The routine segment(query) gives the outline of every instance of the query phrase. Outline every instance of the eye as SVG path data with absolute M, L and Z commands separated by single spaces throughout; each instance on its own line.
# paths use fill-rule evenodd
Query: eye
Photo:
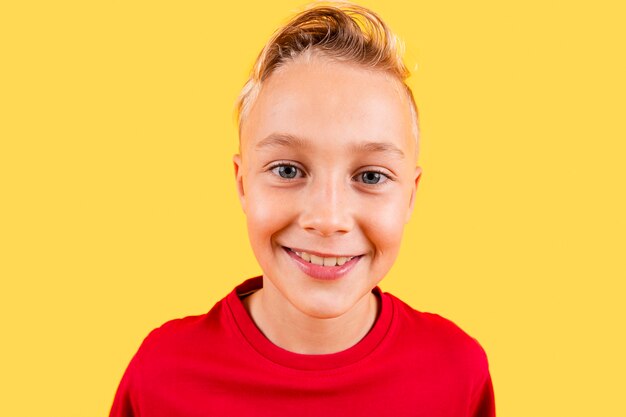
M 365 171 L 357 175 L 358 180 L 366 184 L 372 185 L 376 185 L 381 184 L 385 182 L 390 178 L 385 174 L 381 172 L 375 171 Z
M 282 178 L 287 179 L 292 179 L 297 177 L 299 169 L 295 166 L 287 164 L 282 164 L 271 167 L 271 171 Z

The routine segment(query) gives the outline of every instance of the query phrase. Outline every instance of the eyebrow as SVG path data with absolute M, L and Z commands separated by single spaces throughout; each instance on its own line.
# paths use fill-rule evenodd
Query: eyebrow
M 255 149 L 259 150 L 266 147 L 285 147 L 306 148 L 310 148 L 310 142 L 302 138 L 290 134 L 280 133 L 272 133 L 256 144 Z M 351 151 L 357 153 L 386 153 L 391 154 L 401 159 L 405 157 L 404 152 L 394 144 L 389 142 L 381 142 L 373 141 L 371 142 L 359 143 L 351 146 Z
M 365 152 L 369 153 L 373 152 L 378 153 L 387 153 L 392 154 L 402 159 L 405 157 L 404 152 L 399 148 L 395 145 L 389 142 L 365 142 L 367 143 L 358 144 L 353 146 L 353 151 L 358 152 Z
M 309 147 L 309 143 L 305 140 L 296 136 L 290 134 L 280 133 L 272 133 L 266 137 L 256 144 L 255 149 L 259 150 L 266 147 L 300 147 L 302 148 Z

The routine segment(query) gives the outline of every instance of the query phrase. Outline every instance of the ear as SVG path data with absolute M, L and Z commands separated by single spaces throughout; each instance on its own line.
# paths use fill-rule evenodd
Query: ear
M 244 187 L 243 186 L 242 159 L 240 154 L 235 154 L 233 157 L 234 170 L 236 182 L 237 191 L 241 206 L 244 213 L 246 212 Z
M 415 197 L 419 182 L 421 178 L 422 170 L 419 166 L 415 168 L 414 181 L 412 184 L 412 189 L 408 208 L 405 220 L 405 223 L 408 223 L 412 214 L 414 207 Z

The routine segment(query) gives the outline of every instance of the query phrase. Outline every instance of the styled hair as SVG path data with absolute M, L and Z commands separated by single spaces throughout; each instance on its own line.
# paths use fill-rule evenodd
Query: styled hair
M 243 122 L 259 94 L 263 83 L 275 70 L 302 55 L 318 54 L 342 62 L 355 64 L 365 68 L 383 71 L 397 79 L 403 87 L 409 99 L 413 123 L 413 134 L 418 141 L 418 111 L 412 92 L 405 80 L 411 75 L 403 61 L 403 45 L 378 15 L 365 7 L 343 2 L 326 2 L 314 4 L 298 14 L 276 31 L 261 51 L 241 92 L 236 103 L 237 119 L 240 135 Z

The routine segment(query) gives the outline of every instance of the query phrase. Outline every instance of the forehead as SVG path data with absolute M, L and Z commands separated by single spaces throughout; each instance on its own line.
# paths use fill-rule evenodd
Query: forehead
M 342 63 L 318 57 L 295 60 L 284 65 L 265 80 L 259 94 L 243 124 L 241 132 L 242 151 L 254 151 L 256 145 L 269 136 L 279 134 L 305 138 L 330 146 L 348 144 L 353 147 L 360 142 L 391 143 L 407 155 L 414 154 L 416 145 L 412 133 L 410 103 L 401 83 L 383 71 L 366 69 L 352 64 Z

